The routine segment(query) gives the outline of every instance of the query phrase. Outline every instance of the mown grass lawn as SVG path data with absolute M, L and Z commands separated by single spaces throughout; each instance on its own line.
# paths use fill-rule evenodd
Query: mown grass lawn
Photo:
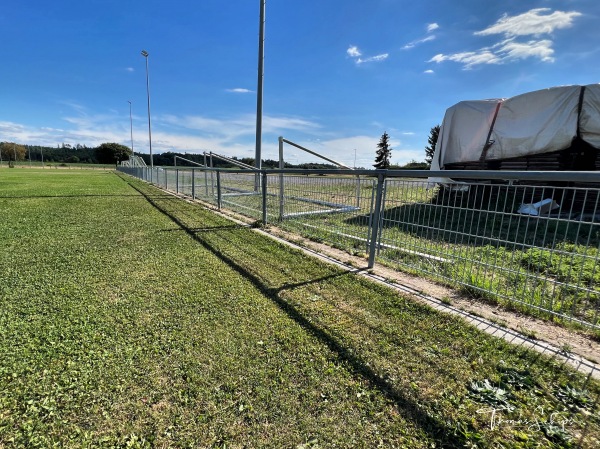
M 455 318 L 443 315 L 355 275 L 331 267 L 194 205 L 168 195 L 142 182 L 110 172 L 0 169 L 0 447 L 409 447 L 598 447 L 600 435 L 599 386 L 545 357 L 485 335 Z

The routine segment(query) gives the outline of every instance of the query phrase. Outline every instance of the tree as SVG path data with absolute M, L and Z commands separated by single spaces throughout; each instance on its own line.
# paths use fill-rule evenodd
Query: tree
M 95 149 L 96 157 L 99 163 L 104 164 L 117 164 L 122 161 L 128 160 L 131 154 L 132 154 L 131 149 L 123 145 L 116 143 L 104 143 Z
M 389 135 L 385 131 L 377 145 L 375 164 L 373 166 L 377 169 L 388 169 L 390 165 L 391 153 L 392 149 L 389 145 Z
M 429 167 L 430 167 L 434 156 L 435 148 L 438 138 L 440 129 L 440 125 L 437 125 L 430 129 L 430 134 L 428 138 L 428 146 L 425 147 L 425 153 L 426 155 L 425 160 Z
M 7 161 L 25 160 L 26 150 L 25 146 L 18 144 L 10 142 L 2 142 L 0 145 L 0 153 L 2 160 Z

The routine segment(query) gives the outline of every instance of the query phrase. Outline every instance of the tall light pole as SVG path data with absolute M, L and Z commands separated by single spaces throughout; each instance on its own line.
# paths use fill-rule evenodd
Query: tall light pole
M 263 93 L 264 75 L 264 51 L 265 29 L 265 8 L 266 0 L 260 0 L 260 14 L 259 37 L 258 71 L 257 92 L 257 106 L 256 129 L 256 142 L 255 163 L 255 167 L 261 169 L 261 152 L 262 130 Z
M 132 101 L 128 100 L 130 112 L 130 135 L 131 141 L 132 159 L 134 155 L 133 139 L 132 126 Z
M 260 14 L 259 37 L 258 68 L 257 93 L 256 133 L 255 164 L 254 164 L 257 169 L 261 169 L 262 129 L 263 101 L 264 68 L 264 51 L 265 29 L 265 10 L 266 0 L 260 0 Z M 255 184 L 255 190 L 258 191 L 259 185 L 259 178 L 257 174 Z
M 152 149 L 151 132 L 151 124 L 150 101 L 149 80 L 148 63 L 148 59 L 149 53 L 145 50 L 141 50 L 141 54 L 144 58 L 145 56 L 146 66 L 147 91 L 148 116 L 148 121 L 149 143 L 150 160 L 151 172 L 151 179 L 152 181 L 153 161 Z

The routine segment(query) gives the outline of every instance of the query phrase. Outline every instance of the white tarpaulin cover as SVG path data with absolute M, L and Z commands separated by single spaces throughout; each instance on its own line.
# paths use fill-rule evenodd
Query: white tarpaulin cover
M 578 133 L 584 141 L 596 148 L 600 148 L 600 84 L 583 86 L 570 86 L 556 87 L 528 93 L 506 99 L 467 101 L 460 102 L 447 110 L 441 127 L 431 166 L 432 170 L 444 169 L 446 164 L 465 162 L 476 162 L 482 160 L 496 160 L 557 151 L 568 148 Z

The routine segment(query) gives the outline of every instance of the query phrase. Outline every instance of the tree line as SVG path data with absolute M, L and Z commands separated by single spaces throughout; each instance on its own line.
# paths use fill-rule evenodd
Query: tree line
M 12 142 L 0 142 L 0 161 L 38 161 L 48 163 L 79 163 L 102 164 L 117 164 L 130 158 L 132 152 L 129 147 L 116 143 L 104 143 L 96 147 L 89 147 L 78 144 L 74 146 L 65 143 L 61 146 L 53 147 L 34 145 L 25 145 Z M 424 162 L 411 161 L 403 166 L 391 164 L 391 154 L 390 137 L 385 131 L 377 144 L 375 162 L 372 166 L 378 169 L 428 169 L 431 164 L 440 129 L 439 124 L 431 128 L 428 140 L 428 144 L 425 148 L 425 158 Z M 174 152 L 165 152 L 153 155 L 153 164 L 157 166 L 170 166 L 175 165 L 175 156 L 184 159 L 177 159 L 177 166 L 192 166 L 205 163 L 204 154 L 193 154 Z M 285 168 L 316 169 L 326 169 L 337 168 L 333 165 L 325 163 L 312 163 L 292 164 L 285 161 Z M 279 167 L 279 162 L 271 159 L 262 160 L 262 168 L 275 169 Z M 221 168 L 233 167 L 232 163 L 213 158 L 213 166 Z M 254 166 L 254 158 L 231 158 L 248 165 Z M 135 154 L 142 158 L 149 167 L 150 164 L 150 154 Z

